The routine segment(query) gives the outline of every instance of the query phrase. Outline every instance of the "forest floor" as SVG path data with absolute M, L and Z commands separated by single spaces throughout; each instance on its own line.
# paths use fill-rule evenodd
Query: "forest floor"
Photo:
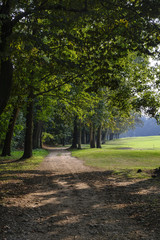
M 62 149 L 51 149 L 49 154 L 42 163 L 38 169 L 31 171 L 25 171 L 20 174 L 16 173 L 16 179 L 1 182 L 2 189 L 0 207 L 0 240 L 93 240 L 142 240 L 160 240 L 160 189 L 159 180 L 155 179 L 128 179 L 117 177 L 110 171 L 105 171 L 98 169 L 85 166 L 82 161 L 72 157 L 69 151 Z M 7 189 L 3 195 L 3 188 Z

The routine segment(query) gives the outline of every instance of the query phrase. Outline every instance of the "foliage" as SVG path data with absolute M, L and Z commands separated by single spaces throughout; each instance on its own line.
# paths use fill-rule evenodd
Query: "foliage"
M 15 149 L 22 149 L 24 146 L 24 141 L 25 120 L 23 111 L 20 111 L 19 115 L 14 128 L 14 133 L 12 141 L 12 148 Z
M 124 119 L 130 123 L 130 119 L 129 115 L 135 108 L 137 112 L 141 110 L 148 112 L 151 116 L 156 116 L 159 105 L 159 100 L 154 89 L 159 83 L 154 81 L 154 72 L 149 67 L 147 55 L 156 55 L 158 50 L 159 40 L 159 21 L 157 21 L 159 5 L 159 0 L 149 1 L 138 1 L 134 0 L 130 1 L 123 0 L 119 2 L 115 1 L 84 0 L 78 1 L 67 0 L 61 1 L 56 0 L 26 1 L 13 1 L 7 0 L 0 3 L 0 45 L 1 57 L 0 75 L 1 79 L 0 86 L 0 112 L 2 111 L 9 97 L 12 99 L 19 97 L 21 104 L 26 106 L 30 101 L 35 100 L 34 119 L 36 121 L 41 120 L 44 124 L 44 129 L 47 133 L 45 125 L 48 122 L 53 123 L 57 126 L 58 132 L 51 126 L 49 134 L 55 134 L 54 139 L 66 138 L 67 134 L 70 136 L 72 128 L 72 120 L 76 115 L 84 122 L 94 121 L 96 126 L 102 124 L 103 127 L 112 127 L 113 130 L 118 129 L 120 125 L 124 125 Z M 19 123 L 15 133 L 21 142 L 23 124 Z M 3 131 L 0 134 L 0 141 L 3 142 L 7 126 L 2 126 Z M 6 71 L 12 66 L 11 77 Z M 6 89 L 6 75 L 9 79 L 9 84 Z M 8 116 L 11 111 L 7 108 Z M 12 84 L 12 92 L 9 92 Z M 117 120 L 119 125 L 115 125 Z
M 42 143 L 47 143 L 47 144 L 51 143 L 54 138 L 55 137 L 51 134 L 46 132 L 43 132 L 42 135 Z

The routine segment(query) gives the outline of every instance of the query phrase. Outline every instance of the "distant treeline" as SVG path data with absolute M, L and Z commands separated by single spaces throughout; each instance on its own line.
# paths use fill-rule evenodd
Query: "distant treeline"
M 137 125 L 135 125 L 135 128 L 130 130 L 125 133 L 121 134 L 120 137 L 130 137 L 143 136 L 147 136 L 160 135 L 160 124 L 159 126 L 154 118 L 150 118 L 142 117 L 141 119 L 143 123 L 141 126 Z

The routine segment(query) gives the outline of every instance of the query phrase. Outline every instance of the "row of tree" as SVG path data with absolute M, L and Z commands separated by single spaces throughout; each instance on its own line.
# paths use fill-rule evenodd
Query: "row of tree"
M 41 137 L 43 128 L 43 138 L 57 138 L 60 134 L 63 143 L 71 138 L 71 134 L 73 130 L 73 138 L 72 147 L 81 147 L 81 129 L 91 127 L 89 136 L 91 147 L 95 146 L 95 134 L 97 130 L 97 147 L 101 146 L 101 136 L 106 135 L 106 131 L 111 131 L 111 139 L 113 133 L 132 125 L 135 112 L 143 109 L 154 116 L 159 106 L 158 94 L 155 90 L 155 86 L 159 86 L 159 68 L 149 66 L 148 56 L 156 57 L 158 52 L 159 38 L 159 8 L 160 4 L 158 0 L 128 0 L 114 1 L 86 0 L 73 1 L 69 0 L 29 0 L 25 1 L 9 0 L 3 0 L 0 4 L 0 112 L 0 143 L 3 147 L 2 155 L 10 155 L 11 141 L 16 120 L 19 112 L 18 122 L 16 126 L 14 139 L 19 139 L 18 143 L 24 147 L 23 159 L 32 156 L 32 148 L 41 146 Z M 25 135 L 24 144 L 22 138 L 21 134 Z M 27 124 L 24 129 L 24 120 Z M 58 129 L 56 123 L 60 124 Z

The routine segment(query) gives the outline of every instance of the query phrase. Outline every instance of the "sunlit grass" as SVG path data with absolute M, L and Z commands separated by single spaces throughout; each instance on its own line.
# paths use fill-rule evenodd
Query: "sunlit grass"
M 16 160 L 17 160 L 22 156 L 23 152 L 21 151 L 15 151 L 11 154 L 13 155 L 8 157 L 0 157 L 0 172 L 18 171 L 31 170 L 35 169 L 42 161 L 44 158 L 48 153 L 48 151 L 43 149 L 37 149 L 33 151 L 33 156 L 30 158 L 29 159 L 16 162 L 13 161 Z M 7 161 L 8 159 L 9 161 L 9 162 Z
M 156 168 L 160 166 L 160 136 L 155 136 L 153 137 L 148 137 L 126 138 L 120 139 L 107 142 L 106 144 L 102 146 L 102 149 L 91 149 L 85 145 L 85 148 L 81 150 L 72 151 L 72 155 L 79 158 L 83 160 L 86 165 L 114 171 L 117 174 L 122 174 L 128 176 L 144 177 L 148 175 L 149 170 Z M 142 169 L 142 174 L 137 174 L 137 169 Z
M 149 136 L 147 137 L 140 137 L 124 138 L 116 139 L 118 140 L 109 141 L 103 146 L 106 148 L 129 148 L 143 149 L 155 149 L 160 150 L 160 136 Z

